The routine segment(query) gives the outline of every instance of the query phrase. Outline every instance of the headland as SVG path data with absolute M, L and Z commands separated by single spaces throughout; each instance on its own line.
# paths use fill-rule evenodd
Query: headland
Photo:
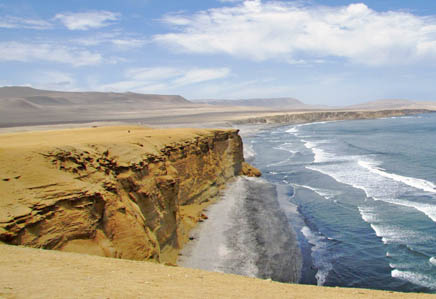
M 209 217 L 203 210 L 216 201 L 227 184 L 240 175 L 259 176 L 260 172 L 244 161 L 242 141 L 237 130 L 229 128 L 233 125 L 304 123 L 322 121 L 379 118 L 429 112 L 419 107 L 401 109 L 352 111 L 308 109 L 283 111 L 254 107 L 226 107 L 187 103 L 182 99 L 165 97 L 165 106 L 155 101 L 151 110 L 132 109 L 118 113 L 106 109 L 99 112 L 99 105 L 90 106 L 86 113 L 74 120 L 75 109 L 82 109 L 87 95 L 80 94 L 70 101 L 71 108 L 63 109 L 47 95 L 31 94 L 23 101 L 8 100 L 3 113 L 13 120 L 10 126 L 6 123 L 0 135 L 0 238 L 1 264 L 0 295 L 7 298 L 42 297 L 65 297 L 66 293 L 73 297 L 149 297 L 172 298 L 181 294 L 188 298 L 211 297 L 264 297 L 281 298 L 289 296 L 304 298 L 322 297 L 327 298 L 422 298 L 429 295 L 407 294 L 355 289 L 327 288 L 278 283 L 266 280 L 159 265 L 145 260 L 174 266 L 180 250 L 189 239 L 191 229 Z M 38 279 L 42 274 L 50 284 L 42 283 Z M 32 116 L 23 122 L 17 115 Z M 20 104 L 12 109 L 6 107 L 9 103 Z M 24 248 L 4 244 L 21 245 L 40 249 Z M 173 128 L 173 127 L 204 127 L 200 129 Z M 143 108 L 148 99 L 141 98 Z M 217 127 L 227 129 L 203 129 Z

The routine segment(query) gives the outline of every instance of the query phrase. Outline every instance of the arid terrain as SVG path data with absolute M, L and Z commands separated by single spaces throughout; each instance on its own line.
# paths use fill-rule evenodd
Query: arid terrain
M 371 290 L 321 287 L 302 285 L 294 285 L 234 275 L 209 272 L 198 270 L 167 266 L 148 262 L 142 262 L 92 256 L 79 254 L 0 245 L 0 297 L 5 298 L 305 298 L 309 299 L 316 298 L 434 298 L 434 295 L 397 293 Z
M 63 92 L 39 90 L 26 87 L 1 87 L 0 92 L 0 128 L 49 125 L 62 124 L 67 127 L 78 126 L 84 123 L 96 122 L 103 123 L 125 123 L 163 127 L 229 127 L 233 122 L 250 118 L 323 111 L 352 111 L 397 110 L 404 109 L 413 110 L 418 109 L 436 110 L 436 105 L 432 102 L 417 102 L 402 100 L 382 100 L 349 107 L 334 107 L 311 105 L 305 104 L 298 100 L 290 98 L 241 100 L 233 101 L 225 100 L 191 101 L 177 95 L 148 95 L 132 93 L 73 92 Z
M 391 101 L 333 110 L 310 106 L 287 99 L 291 106 L 281 110 L 277 107 L 262 107 L 263 100 L 254 101 L 259 105 L 235 106 L 224 103 L 204 104 L 193 103 L 179 96 L 101 93 L 73 93 L 44 91 L 20 87 L 0 87 L 0 229 L 0 298 L 175 298 L 382 298 L 425 298 L 434 296 L 355 289 L 329 288 L 278 283 L 271 281 L 164 265 L 174 265 L 179 249 L 188 241 L 190 229 L 200 221 L 208 221 L 202 209 L 216 200 L 227 182 L 239 175 L 259 176 L 258 171 L 244 162 L 241 139 L 237 130 L 228 128 L 233 124 L 273 124 L 309 122 L 328 120 L 374 118 L 418 113 L 436 109 L 431 104 Z M 227 129 L 186 129 L 173 127 L 218 127 Z M 28 248 L 6 244 L 34 247 Z

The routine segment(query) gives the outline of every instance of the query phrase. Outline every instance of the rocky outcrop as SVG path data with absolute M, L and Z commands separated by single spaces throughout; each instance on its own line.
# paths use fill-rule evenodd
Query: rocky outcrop
M 237 130 L 154 130 L 136 127 L 117 127 L 112 129 L 100 128 L 53 132 L 41 133 L 37 136 L 18 134 L 0 137 L 0 144 L 10 144 L 10 148 L 0 147 L 0 241 L 11 244 L 86 253 L 103 256 L 139 260 L 152 259 L 162 262 L 175 263 L 177 252 L 189 238 L 189 230 L 203 217 L 202 210 L 215 199 L 228 180 L 240 174 L 257 175 L 256 171 L 244 162 L 241 139 Z
M 242 174 L 246 176 L 253 177 L 260 177 L 261 175 L 261 174 L 260 170 L 254 167 L 248 163 L 244 162 L 242 164 Z
M 286 114 L 281 114 L 268 116 L 249 118 L 235 121 L 236 124 L 289 124 L 307 123 L 321 121 L 349 120 L 366 119 L 374 119 L 378 118 L 400 116 L 431 112 L 429 110 L 417 109 L 404 109 L 402 110 L 391 110 L 369 111 L 332 111 L 310 112 Z

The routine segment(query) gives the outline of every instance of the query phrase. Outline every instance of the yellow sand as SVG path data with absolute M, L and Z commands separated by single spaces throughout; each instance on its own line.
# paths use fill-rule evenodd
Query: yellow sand
M 286 284 L 233 275 L 208 272 L 177 267 L 171 267 L 145 262 L 139 262 L 62 252 L 41 250 L 4 245 L 0 245 L 0 298 L 212 298 L 435 298 L 435 295 L 409 294 L 357 289 L 331 288 Z M 150 152 L 156 151 L 163 145 L 196 135 L 200 131 L 193 129 L 178 129 L 161 131 L 137 127 L 127 126 L 123 127 L 106 127 L 102 128 L 65 130 L 60 137 L 59 132 L 32 132 L 16 134 L 0 134 L 0 187 L 3 179 L 13 179 L 15 174 L 19 172 L 23 175 L 35 176 L 35 168 L 38 164 L 21 156 L 23 151 L 36 150 L 46 147 L 68 144 L 82 144 L 92 140 L 92 144 L 98 144 L 131 142 L 133 136 L 144 136 L 145 131 L 149 137 L 148 141 L 141 140 Z M 14 202 L 3 202 L 9 197 L 4 195 L 5 189 L 0 188 L 0 198 L 3 206 L 14 205 Z M 10 161 L 22 161 L 11 165 Z M 34 177 L 36 183 L 38 178 Z
M 333 288 L 287 284 L 240 276 L 167 266 L 146 262 L 140 262 L 91 256 L 78 254 L 0 245 L 0 297 L 7 298 L 309 298 L 426 298 L 435 298 L 435 295 L 419 294 L 410 294 L 358 289 Z

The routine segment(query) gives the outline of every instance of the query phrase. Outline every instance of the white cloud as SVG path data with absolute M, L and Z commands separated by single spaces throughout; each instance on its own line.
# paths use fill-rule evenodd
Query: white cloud
M 2 16 L 4 17 L 0 17 L 0 28 L 14 29 L 19 28 L 30 29 L 43 30 L 50 29 L 52 28 L 52 24 L 44 20 L 38 19 L 34 19 L 26 18 L 11 16 Z
M 135 37 L 130 37 L 125 34 L 118 32 L 114 32 L 110 33 L 101 33 L 97 35 L 78 38 L 72 41 L 76 43 L 85 46 L 97 46 L 103 44 L 108 44 L 112 46 L 118 50 L 128 50 L 143 47 L 147 42 L 147 40 Z
M 175 68 L 167 67 L 156 67 L 154 68 L 136 68 L 128 69 L 125 73 L 125 77 L 129 78 L 136 81 L 150 82 L 151 81 L 158 81 L 177 77 L 183 74 L 183 71 Z
M 190 90 L 186 96 L 191 99 L 236 99 L 259 98 L 263 97 L 267 98 L 276 97 L 281 97 L 295 93 L 293 85 L 287 84 L 282 85 L 270 79 L 255 79 L 257 80 L 239 81 L 231 81 L 227 80 L 223 82 L 214 82 L 212 81 L 197 88 Z
M 295 62 L 316 60 L 320 61 L 333 57 L 344 58 L 352 62 L 370 65 L 399 64 L 415 63 L 421 61 L 436 61 L 436 16 L 417 16 L 410 13 L 395 11 L 377 12 L 360 3 L 339 7 L 332 7 L 311 5 L 305 6 L 298 2 L 247 0 L 242 3 L 224 7 L 211 9 L 190 15 L 168 15 L 162 20 L 176 29 L 173 33 L 154 35 L 154 41 L 171 47 L 177 51 L 208 54 L 219 53 L 261 61 L 271 59 Z
M 70 91 L 76 89 L 76 81 L 71 74 L 63 72 L 55 71 L 43 71 L 35 73 L 32 77 L 31 86 L 36 88 L 52 90 L 65 90 Z
M 242 2 L 245 0 L 218 0 L 219 2 L 226 3 L 231 3 Z
M 105 91 L 119 91 L 156 92 L 165 92 L 172 89 L 188 85 L 225 78 L 230 75 L 230 69 L 226 68 L 200 68 L 180 69 L 168 67 L 154 67 L 152 68 L 136 68 L 128 69 L 124 74 L 125 80 L 108 84 L 98 86 L 97 89 Z
M 113 39 L 109 42 L 111 43 L 116 47 L 119 49 L 123 50 L 127 50 L 135 48 L 139 48 L 143 46 L 146 42 L 144 40 L 136 39 L 130 38 L 132 39 Z
M 187 85 L 207 81 L 224 78 L 230 74 L 230 70 L 227 68 L 216 68 L 214 69 L 194 69 L 186 71 L 183 75 L 173 81 L 173 85 L 180 86 Z
M 0 61 L 13 61 L 26 62 L 45 61 L 69 64 L 75 66 L 95 65 L 101 63 L 103 59 L 99 53 L 91 52 L 87 50 L 73 48 L 65 46 L 46 43 L 42 43 L 38 44 L 34 43 L 10 42 L 0 42 Z
M 60 21 L 70 30 L 89 30 L 89 29 L 105 27 L 110 25 L 113 23 L 110 21 L 115 21 L 119 19 L 120 15 L 109 11 L 92 11 L 94 12 L 70 13 L 64 13 L 58 14 L 53 18 Z

